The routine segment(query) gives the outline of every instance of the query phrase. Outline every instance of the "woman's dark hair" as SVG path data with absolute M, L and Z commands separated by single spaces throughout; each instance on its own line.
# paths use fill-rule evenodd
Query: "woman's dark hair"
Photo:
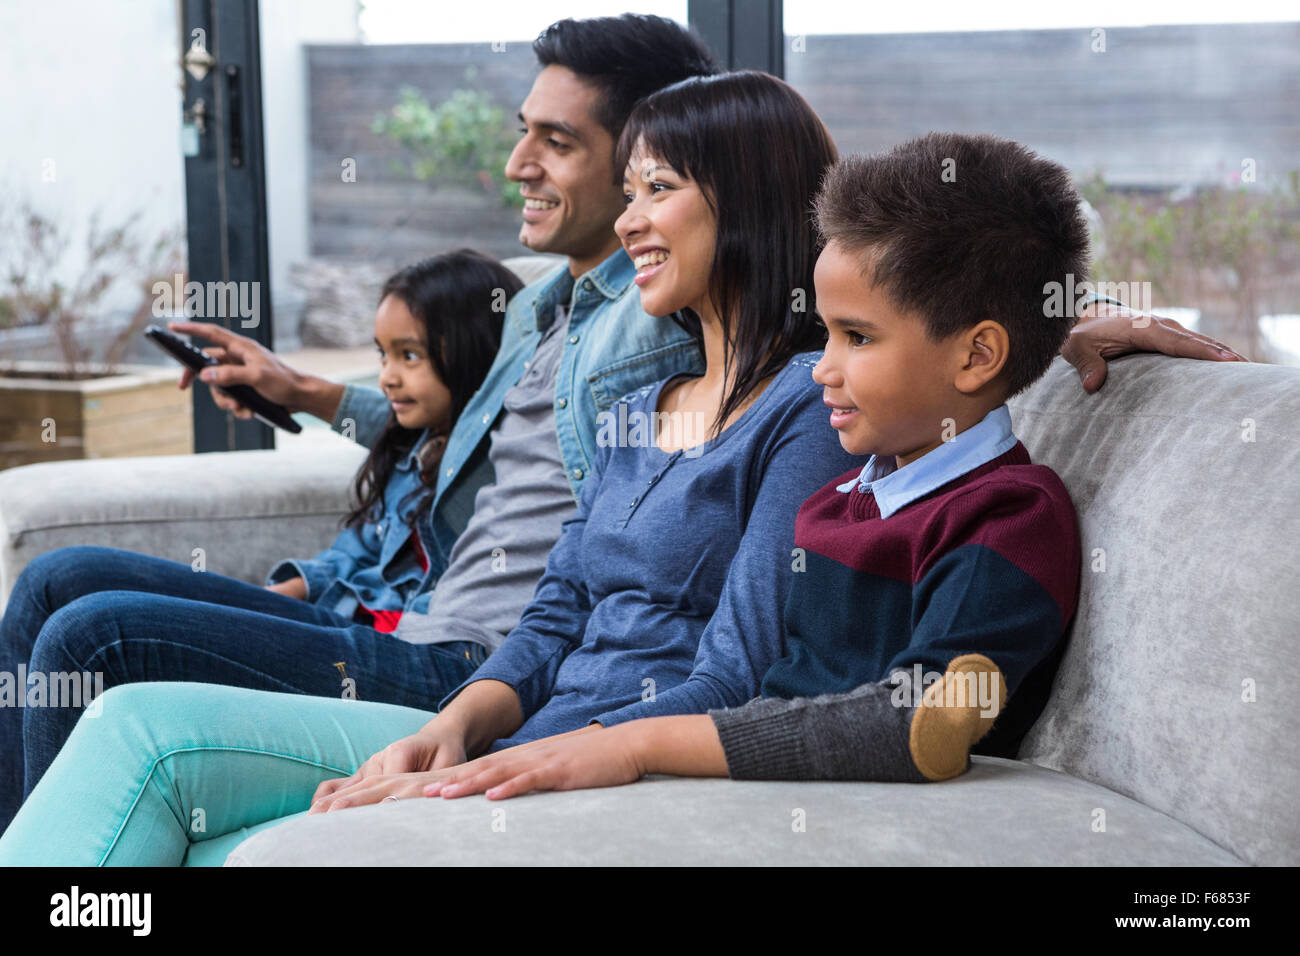
M 626 14 L 615 17 L 561 20 L 548 26 L 531 45 L 541 67 L 557 65 L 570 69 L 601 93 L 594 119 L 617 139 L 633 106 L 645 96 L 689 76 L 718 73 L 719 67 L 705 43 L 684 25 L 655 15 Z M 616 168 L 615 183 L 621 180 L 622 166 Z
M 395 295 L 423 325 L 430 362 L 451 393 L 451 420 L 453 424 L 486 376 L 499 348 L 505 305 L 523 285 L 520 279 L 496 259 L 470 249 L 460 249 L 409 265 L 385 280 L 378 302 Z M 410 452 L 424 430 L 402 427 L 391 410 L 386 425 L 358 473 L 352 491 L 352 510 L 343 520 L 344 527 L 359 527 L 382 513 L 384 490 L 397 462 Z M 430 507 L 436 480 L 436 462 L 422 460 L 420 468 L 424 497 L 407 518 L 412 529 Z M 420 454 L 435 449 L 431 441 L 426 441 Z
M 708 286 L 728 346 L 724 360 L 724 381 L 735 375 L 713 427 L 715 434 L 760 381 L 779 370 L 796 353 L 824 347 L 825 331 L 815 319 L 813 272 L 820 246 L 811 206 L 825 172 L 837 161 L 837 150 L 822 121 L 799 93 L 782 80 L 758 71 L 741 71 L 686 79 L 649 96 L 633 110 L 621 135 L 615 162 L 621 176 L 639 140 L 648 154 L 697 182 L 716 218 L 716 238 Z M 672 317 L 703 345 L 700 319 L 692 310 L 684 310 Z

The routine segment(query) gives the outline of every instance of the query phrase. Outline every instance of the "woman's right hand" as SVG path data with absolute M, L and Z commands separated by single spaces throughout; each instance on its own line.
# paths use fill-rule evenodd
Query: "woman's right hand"
M 322 802 L 335 792 L 370 776 L 444 769 L 466 761 L 465 733 L 445 723 L 441 726 L 436 718 L 418 732 L 394 742 L 365 761 L 352 776 L 325 781 L 319 785 L 313 797 L 310 812 L 320 812 L 327 808 Z

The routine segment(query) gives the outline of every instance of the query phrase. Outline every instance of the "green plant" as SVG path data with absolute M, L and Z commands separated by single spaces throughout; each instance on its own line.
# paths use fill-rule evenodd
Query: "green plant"
M 505 110 L 494 104 L 488 93 L 473 89 L 457 89 L 447 98 L 433 107 L 416 88 L 402 87 L 397 103 L 388 112 L 376 115 L 372 128 L 376 134 L 383 135 L 409 150 L 412 156 L 408 166 L 398 163 L 397 167 L 421 181 L 480 189 L 498 196 L 504 205 L 520 207 L 524 204 L 518 185 L 505 179 L 504 168 L 514 144 L 514 138 L 508 124 Z

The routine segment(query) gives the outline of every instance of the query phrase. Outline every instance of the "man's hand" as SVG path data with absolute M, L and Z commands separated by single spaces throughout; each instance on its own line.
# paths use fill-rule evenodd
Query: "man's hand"
M 305 580 L 300 576 L 292 578 L 275 584 L 267 585 L 266 589 L 283 595 L 301 600 L 306 600 L 307 594 L 307 588 Z
M 291 412 L 305 412 L 332 423 L 342 397 L 345 386 L 300 373 L 282 361 L 271 351 L 252 339 L 232 332 L 214 323 L 194 322 L 169 322 L 168 327 L 173 332 L 195 336 L 215 343 L 204 351 L 222 364 L 201 371 L 199 378 L 211 385 L 213 401 L 220 408 L 242 419 L 252 419 L 253 413 L 219 389 L 228 385 L 249 385 L 267 399 L 285 407 Z M 181 389 L 188 387 L 196 376 L 186 367 L 178 384 Z
M 1087 305 L 1060 352 L 1078 371 L 1086 393 L 1096 392 L 1106 380 L 1108 359 L 1135 352 L 1157 352 L 1172 356 L 1215 361 L 1249 361 L 1219 341 L 1187 329 L 1176 321 L 1105 302 L 1097 302 Z

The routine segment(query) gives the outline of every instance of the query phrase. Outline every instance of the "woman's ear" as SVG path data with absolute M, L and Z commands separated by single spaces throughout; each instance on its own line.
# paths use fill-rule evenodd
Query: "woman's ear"
M 984 320 L 961 334 L 958 371 L 954 384 L 959 391 L 967 395 L 977 392 L 1000 375 L 1009 357 L 1010 346 L 1007 331 L 998 321 Z

